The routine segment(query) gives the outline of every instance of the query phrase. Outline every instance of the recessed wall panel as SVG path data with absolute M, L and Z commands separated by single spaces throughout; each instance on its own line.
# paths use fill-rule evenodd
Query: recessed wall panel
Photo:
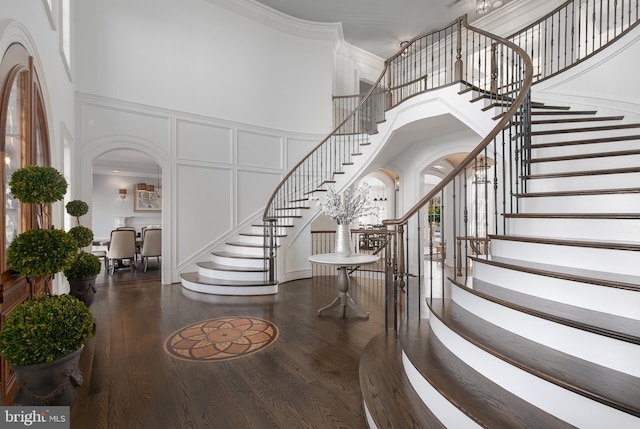
M 232 229 L 232 201 L 233 197 L 232 188 L 232 170 L 224 168 L 206 168 L 194 166 L 180 165 L 177 167 L 176 188 L 176 203 L 175 208 L 177 216 L 176 246 L 177 252 L 177 263 L 180 264 L 206 246 L 210 245 L 216 238 L 220 237 Z
M 231 128 L 187 121 L 177 120 L 177 155 L 180 160 L 190 160 L 228 164 L 232 163 L 232 132 Z
M 83 110 L 83 141 L 88 142 L 103 138 L 116 136 L 140 138 L 152 142 L 164 150 L 169 149 L 171 122 L 169 117 L 108 106 L 101 106 L 90 104 L 85 104 Z
M 244 166 L 253 166 L 257 167 L 278 169 L 282 168 L 282 137 L 239 130 L 237 136 L 238 164 Z
M 281 174 L 250 171 L 239 171 L 237 180 L 238 184 L 238 223 L 241 223 L 249 217 L 254 215 L 258 211 L 263 210 L 267 202 L 281 179 Z

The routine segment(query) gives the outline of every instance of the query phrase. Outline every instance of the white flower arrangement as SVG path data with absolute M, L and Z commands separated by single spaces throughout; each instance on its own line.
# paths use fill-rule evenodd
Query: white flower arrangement
M 325 197 L 319 200 L 318 204 L 322 213 L 334 220 L 339 225 L 350 225 L 357 217 L 365 216 L 373 213 L 374 208 L 370 206 L 369 197 L 369 186 L 366 184 L 351 191 L 347 189 L 342 195 L 338 194 L 333 186 L 328 189 Z

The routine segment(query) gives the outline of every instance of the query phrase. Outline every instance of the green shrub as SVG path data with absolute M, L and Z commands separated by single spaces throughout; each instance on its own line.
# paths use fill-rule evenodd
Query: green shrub
M 67 212 L 71 216 L 76 217 L 76 219 L 88 213 L 89 207 L 87 203 L 81 200 L 74 200 L 67 203 L 65 207 Z
M 78 248 L 86 247 L 92 244 L 94 235 L 92 230 L 87 227 L 79 225 L 71 228 L 68 232 L 75 241 Z
M 69 354 L 81 348 L 90 337 L 93 327 L 92 315 L 89 309 L 81 302 L 69 295 L 42 295 L 37 298 L 27 300 L 14 309 L 5 321 L 0 336 L 0 353 L 11 365 L 20 366 L 49 362 Z
M 59 171 L 52 167 L 44 166 L 26 166 L 15 171 L 12 175 L 9 184 L 11 192 L 15 198 L 24 203 L 43 204 L 51 203 L 57 201 L 62 200 L 67 190 L 67 183 L 64 177 Z
M 11 268 L 27 277 L 45 276 L 62 271 L 70 266 L 77 252 L 77 248 L 75 240 L 63 230 L 55 229 L 32 229 L 19 234 L 10 244 L 8 250 L 8 263 Z
M 101 263 L 99 258 L 94 254 L 81 251 L 77 255 L 69 268 L 64 271 L 64 275 L 69 279 L 79 279 L 97 276 L 101 270 Z

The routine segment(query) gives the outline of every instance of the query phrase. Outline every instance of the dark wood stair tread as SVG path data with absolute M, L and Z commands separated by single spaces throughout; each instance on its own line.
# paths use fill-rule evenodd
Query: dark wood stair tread
M 533 296 L 493 285 L 473 278 L 473 290 L 451 279 L 454 283 L 474 294 L 496 303 L 530 315 L 591 333 L 633 344 L 640 344 L 640 321 L 628 318 L 611 315 Z
M 433 414 L 414 390 L 403 369 L 400 344 L 393 335 L 386 335 L 382 333 L 374 337 L 367 345 L 363 351 L 359 367 L 359 376 L 363 399 L 378 428 L 422 428 L 437 429 L 446 427 Z
M 264 268 L 250 267 L 244 267 L 224 265 L 211 261 L 205 261 L 203 262 L 198 262 L 196 265 L 203 268 L 208 269 L 221 271 L 236 272 L 240 272 L 263 273 L 269 271 Z
M 441 343 L 435 334 L 431 331 L 428 320 L 422 320 L 420 324 L 411 323 L 401 327 L 399 334 L 403 349 L 416 369 L 445 397 L 482 427 L 493 428 L 521 428 L 525 427 L 546 428 L 573 428 L 569 424 L 533 406 L 480 374 L 461 360 Z
M 632 220 L 640 219 L 640 213 L 510 213 L 503 215 L 507 218 L 528 218 L 532 219 L 536 218 L 541 219 L 601 219 Z
M 260 244 L 255 243 L 237 242 L 226 242 L 224 243 L 230 246 L 242 247 L 253 248 L 264 248 L 264 244 L 260 243 Z
M 480 263 L 484 263 L 495 266 L 539 275 L 573 281 L 593 284 L 603 286 L 636 291 L 640 292 L 640 276 L 629 275 L 570 267 L 508 258 L 493 256 L 487 257 L 471 257 L 471 259 Z
M 187 281 L 204 285 L 218 286 L 241 287 L 266 286 L 271 286 L 277 284 L 277 282 L 261 281 L 244 281 L 220 279 L 203 276 L 199 275 L 196 271 L 191 273 L 181 273 L 181 278 Z
M 640 416 L 640 404 L 637 400 L 640 396 L 640 379 L 575 357 L 535 342 L 490 323 L 464 309 L 451 301 L 446 301 L 444 305 L 439 301 L 433 301 L 431 308 L 434 313 L 443 323 L 470 342 L 508 363 L 556 385 L 594 400 L 636 416 Z

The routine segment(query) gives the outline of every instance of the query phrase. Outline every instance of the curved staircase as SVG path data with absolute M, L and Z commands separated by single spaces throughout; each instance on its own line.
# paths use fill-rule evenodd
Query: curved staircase
M 384 427 L 601 428 L 640 428 L 640 190 L 638 186 L 640 135 L 637 123 L 626 123 L 622 117 L 599 116 L 593 111 L 578 111 L 563 107 L 547 108 L 533 104 L 531 171 L 526 178 L 526 190 L 518 195 L 519 213 L 507 214 L 505 234 L 490 235 L 490 256 L 472 256 L 472 277 L 450 276 L 444 298 L 427 298 L 430 314 L 417 320 L 405 320 L 398 331 L 398 340 L 381 335 L 368 345 L 361 360 L 360 379 L 370 427 Z

